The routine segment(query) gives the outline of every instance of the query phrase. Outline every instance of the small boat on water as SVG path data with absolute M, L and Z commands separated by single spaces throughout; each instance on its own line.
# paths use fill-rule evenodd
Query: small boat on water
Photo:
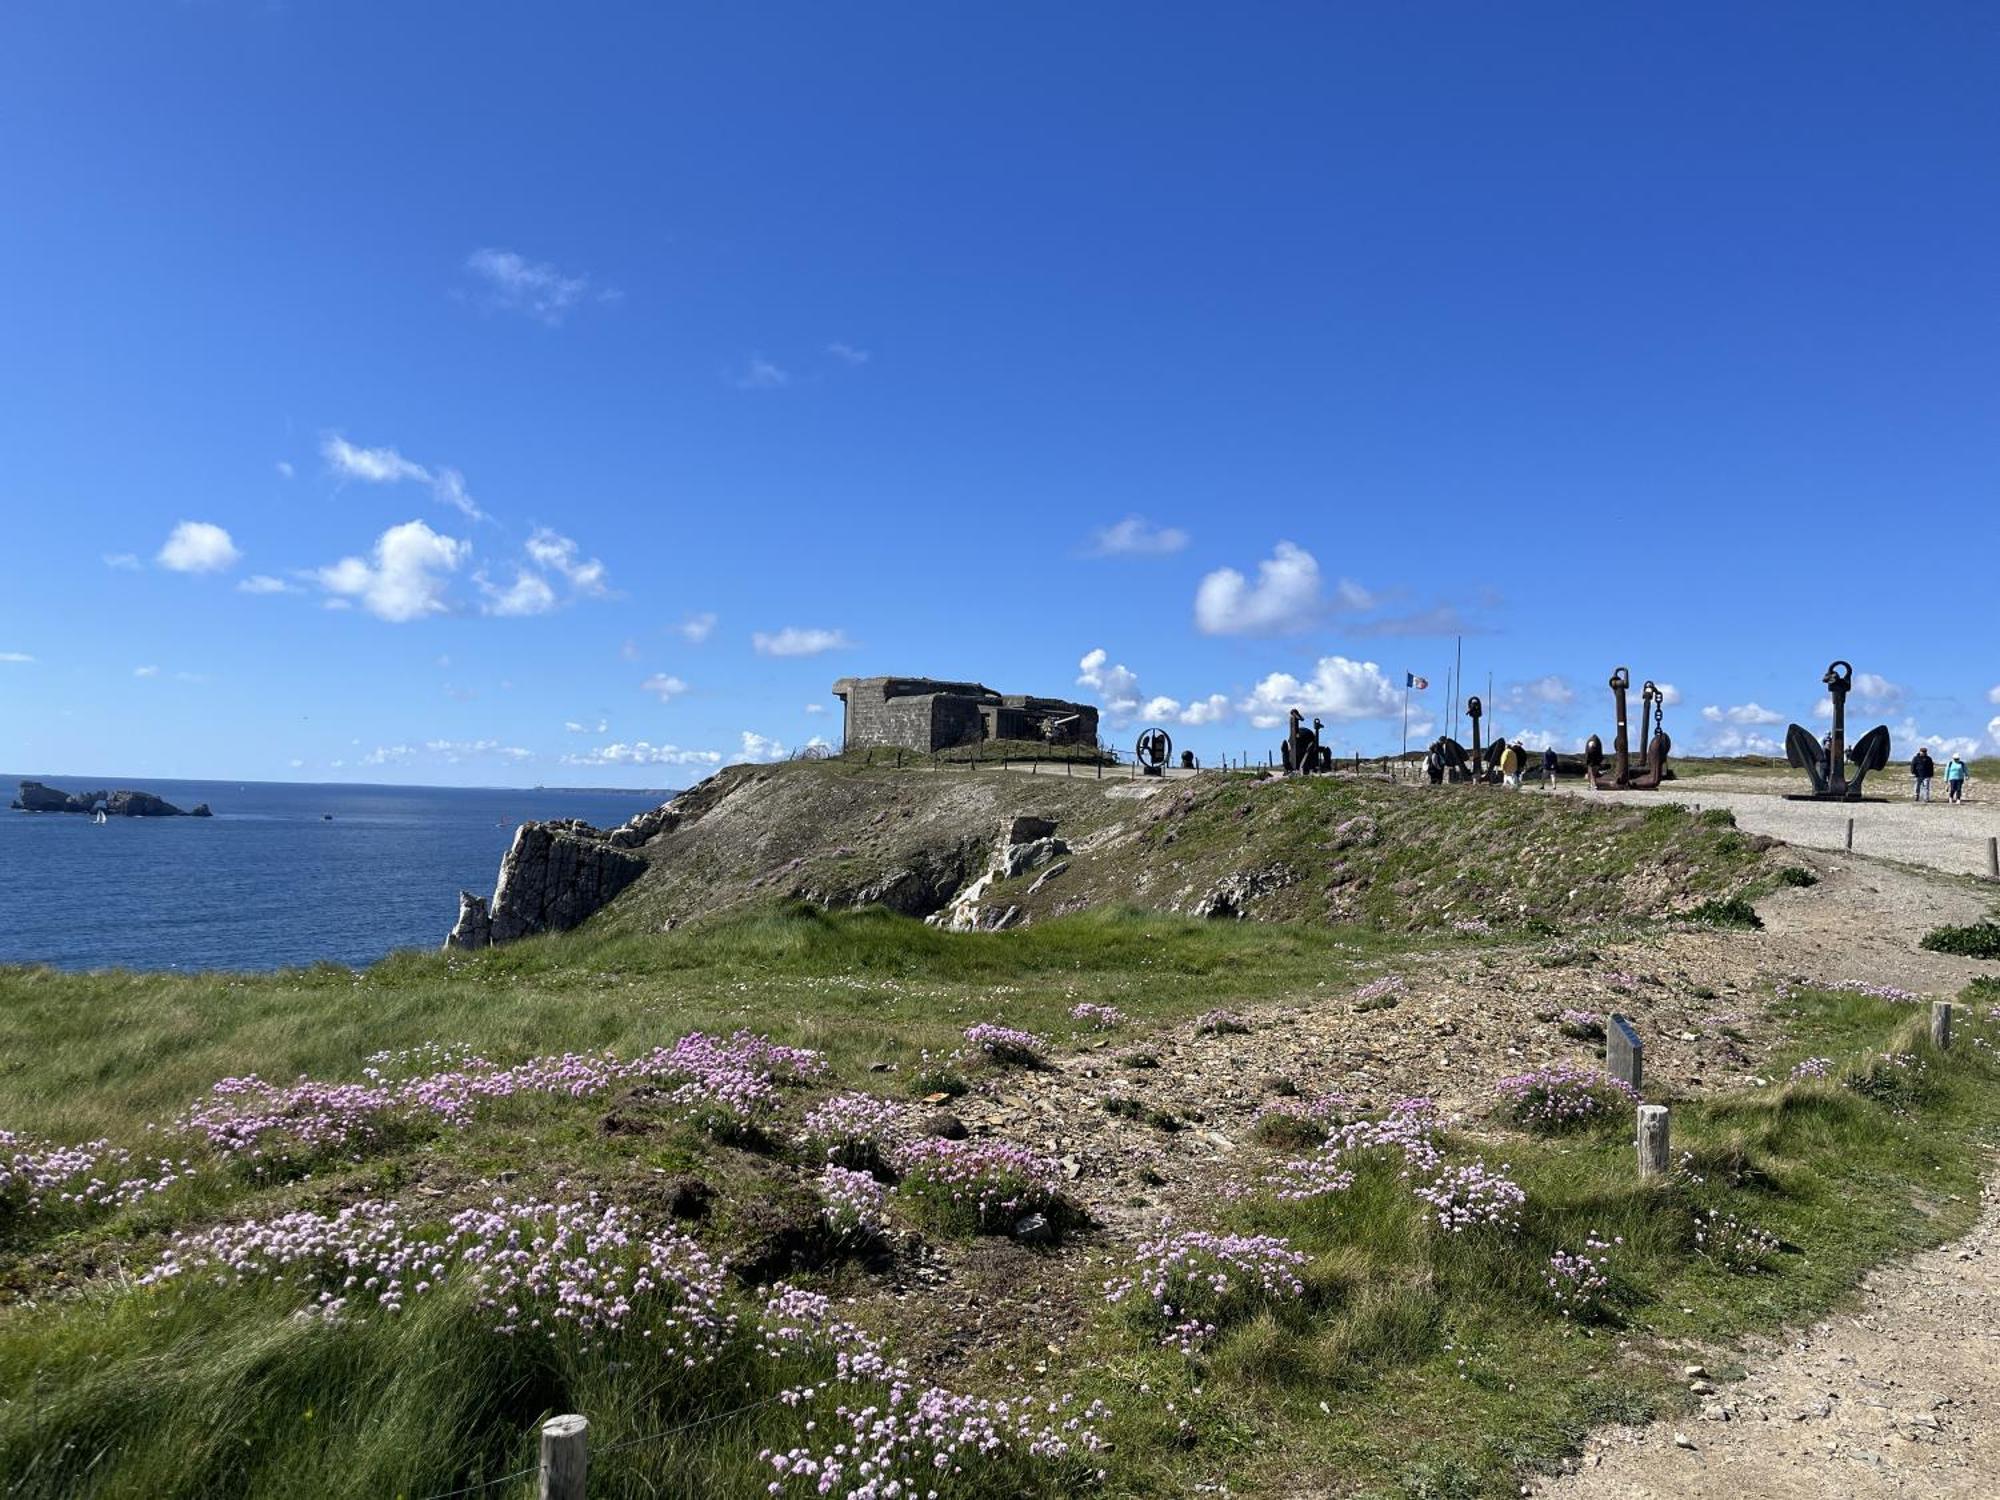
M 322 815 L 322 821 L 334 821 L 332 813 L 327 813 Z
M 94 824 L 101 825 L 108 823 L 108 816 L 104 809 L 100 808 L 95 811 L 92 820 Z

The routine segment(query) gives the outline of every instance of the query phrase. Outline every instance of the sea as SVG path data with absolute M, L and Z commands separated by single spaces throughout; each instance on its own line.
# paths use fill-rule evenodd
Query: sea
M 402 948 L 436 949 L 455 922 L 461 888 L 490 896 L 502 857 L 522 821 L 572 817 L 611 827 L 670 798 L 668 790 L 484 789 L 32 775 L 65 792 L 129 788 L 152 792 L 186 811 L 205 801 L 212 818 L 113 818 L 99 826 L 89 816 L 7 810 L 21 775 L 0 779 L 0 964 L 46 964 L 66 969 L 263 970 L 328 961 L 360 968 Z

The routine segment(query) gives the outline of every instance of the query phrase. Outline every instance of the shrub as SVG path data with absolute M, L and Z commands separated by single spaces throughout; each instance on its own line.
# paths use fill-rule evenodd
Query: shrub
M 1624 1081 L 1567 1064 L 1558 1064 L 1502 1079 L 1496 1088 L 1510 1114 L 1519 1124 L 1545 1135 L 1603 1120 L 1637 1103 L 1638 1093 Z
M 1727 898 L 1711 899 L 1692 908 L 1684 914 L 1686 919 L 1711 926 L 1759 930 L 1764 924 L 1749 902 L 1739 895 Z
M 1797 866 L 1787 866 L 1778 871 L 1776 877 L 1777 884 L 1782 887 L 1809 888 L 1816 886 L 1819 882 L 1819 877 L 1811 871 Z
M 1935 928 L 1923 937 L 1920 944 L 1926 950 L 1983 959 L 2000 959 L 2000 922 L 1991 920 L 1964 926 Z
M 891 1149 L 908 1131 L 902 1107 L 889 1100 L 867 1094 L 850 1092 L 836 1095 L 820 1103 L 805 1116 L 799 1143 L 814 1158 L 855 1171 L 873 1172 L 883 1165 Z
M 1071 1019 L 1082 1023 L 1092 1030 L 1111 1030 L 1125 1025 L 1128 1019 L 1124 1013 L 1114 1006 L 1089 1002 L 1080 1002 L 1069 1011 Z
M 1602 1042 L 1606 1040 L 1606 1030 L 1601 1020 L 1593 1013 L 1567 1007 L 1559 1013 L 1558 1022 L 1561 1033 L 1571 1039 L 1589 1042 Z

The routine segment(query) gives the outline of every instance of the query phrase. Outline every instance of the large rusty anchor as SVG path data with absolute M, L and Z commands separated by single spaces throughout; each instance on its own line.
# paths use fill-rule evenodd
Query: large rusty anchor
M 1627 721 L 1627 696 L 1630 686 L 1629 670 L 1622 666 L 1615 668 L 1608 682 L 1613 694 L 1616 716 L 1613 762 L 1607 779 L 1604 769 L 1604 753 L 1601 739 L 1593 733 L 1585 743 L 1585 771 L 1594 790 L 1657 790 L 1666 775 L 1666 764 L 1672 741 L 1663 728 L 1664 696 L 1650 679 L 1643 684 L 1639 728 L 1643 736 L 1650 722 L 1652 732 L 1647 744 L 1643 769 L 1633 770 Z
M 1788 763 L 1807 771 L 1814 790 L 1807 794 L 1789 794 L 1787 800 L 1860 801 L 1866 773 L 1886 767 L 1891 753 L 1890 730 L 1883 724 L 1867 732 L 1849 750 L 1845 737 L 1845 701 L 1852 686 L 1853 668 L 1845 661 L 1833 661 L 1822 678 L 1831 699 L 1832 729 L 1825 742 L 1817 741 L 1809 729 L 1794 722 L 1789 728 L 1786 741 Z M 1850 781 L 1844 774 L 1844 762 L 1853 764 L 1854 773 Z

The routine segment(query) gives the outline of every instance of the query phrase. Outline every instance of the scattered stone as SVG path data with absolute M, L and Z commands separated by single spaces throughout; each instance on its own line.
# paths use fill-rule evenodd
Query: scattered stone
M 1013 1237 L 1025 1245 L 1044 1245 L 1052 1243 L 1056 1236 L 1054 1226 L 1045 1214 L 1031 1212 L 1015 1223 L 1012 1232 Z
M 922 1123 L 922 1131 L 926 1136 L 951 1140 L 965 1140 L 968 1134 L 966 1124 L 957 1116 L 947 1112 L 940 1112 L 927 1117 Z M 930 1096 L 934 1100 L 942 1100 L 949 1095 Z

